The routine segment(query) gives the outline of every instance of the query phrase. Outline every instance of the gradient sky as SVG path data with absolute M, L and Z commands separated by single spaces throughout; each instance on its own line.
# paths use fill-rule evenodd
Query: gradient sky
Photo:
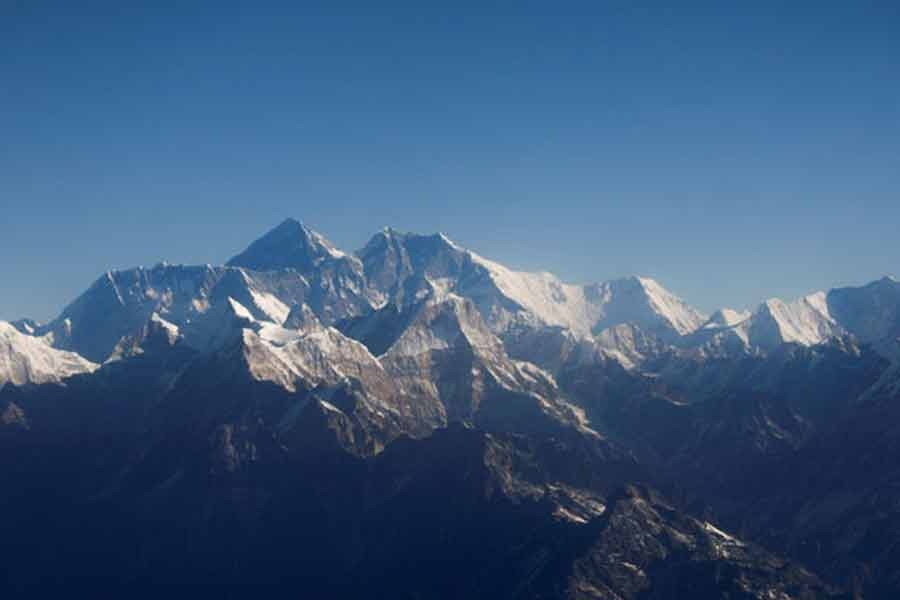
M 534 3 L 511 3 L 489 15 L 483 2 L 442 4 L 449 12 L 424 12 L 423 3 L 379 4 L 384 14 L 360 16 L 372 3 L 328 3 L 345 14 L 310 14 L 309 3 L 238 3 L 140 3 L 152 8 L 130 9 L 128 3 L 52 2 L 0 1 L 0 319 L 52 316 L 105 270 L 159 262 L 221 263 L 288 215 L 303 220 L 347 250 L 359 247 L 381 226 L 423 232 L 444 231 L 453 239 L 511 267 L 555 272 L 568 281 L 586 282 L 635 273 L 649 275 L 705 311 L 723 305 L 747 307 L 769 296 L 793 297 L 819 288 L 865 282 L 900 269 L 900 2 L 638 3 L 628 2 L 544 3 L 568 14 L 539 14 Z

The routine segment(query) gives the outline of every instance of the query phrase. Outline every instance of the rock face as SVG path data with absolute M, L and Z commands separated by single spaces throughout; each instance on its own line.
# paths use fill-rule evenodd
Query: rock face
M 627 486 L 609 499 L 608 509 L 595 525 L 595 536 L 587 550 L 573 562 L 568 580 L 567 597 L 577 599 L 614 598 L 810 598 L 837 597 L 838 593 L 830 589 L 806 570 L 790 565 L 755 546 L 723 531 L 711 523 L 682 515 L 668 502 L 654 491 Z
M 48 575 L 69 586 L 87 581 L 228 584 L 275 582 L 316 597 L 477 598 L 892 598 L 900 596 L 898 452 L 900 445 L 900 284 L 892 278 L 808 295 L 796 301 L 769 300 L 750 312 L 722 309 L 708 318 L 649 278 L 634 277 L 587 285 L 566 284 L 550 274 L 516 272 L 461 247 L 442 234 L 422 235 L 383 229 L 356 253 L 343 252 L 304 224 L 288 219 L 222 266 L 158 266 L 107 272 L 47 325 L 25 319 L 0 326 L 0 477 L 0 504 L 11 517 L 0 522 L 0 572 L 9 584 Z

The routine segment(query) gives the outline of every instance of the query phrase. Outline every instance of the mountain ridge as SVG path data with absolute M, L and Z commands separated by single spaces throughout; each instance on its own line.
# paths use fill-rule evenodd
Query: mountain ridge
M 632 368 L 646 361 L 648 348 L 668 345 L 717 352 L 768 352 L 785 343 L 820 344 L 835 336 L 850 334 L 872 343 L 883 328 L 900 333 L 900 311 L 891 308 L 900 298 L 900 283 L 890 275 L 857 288 L 834 288 L 787 302 L 774 298 L 763 302 L 748 314 L 721 308 L 709 318 L 649 277 L 633 276 L 584 285 L 566 283 L 550 273 L 515 271 L 460 246 L 441 233 L 429 234 L 403 233 L 386 226 L 355 253 L 342 252 L 317 231 L 289 217 L 221 266 L 160 265 L 106 272 L 47 325 L 21 319 L 12 325 L 23 334 L 47 338 L 55 348 L 77 352 L 93 362 L 105 361 L 124 337 L 133 336 L 154 312 L 190 337 L 191 324 L 206 318 L 209 308 L 233 297 L 256 318 L 283 324 L 292 306 L 305 305 L 327 325 L 373 312 L 390 303 L 402 310 L 427 298 L 453 293 L 472 300 L 493 332 L 508 342 L 522 330 L 560 327 L 613 353 Z M 877 321 L 856 322 L 854 303 L 866 305 L 866 315 L 885 311 L 886 325 Z M 658 340 L 637 348 L 634 335 Z M 625 328 L 638 328 L 624 336 Z
M 160 582 L 256 582 L 288 574 L 323 585 L 323 593 L 364 589 L 398 597 L 663 598 L 692 589 L 698 598 L 844 598 L 845 589 L 891 599 L 900 589 L 893 532 L 900 529 L 893 484 L 900 429 L 893 425 L 900 387 L 900 283 L 889 276 L 856 288 L 834 288 L 787 302 L 771 298 L 747 312 L 722 309 L 706 316 L 650 278 L 635 276 L 587 285 L 568 284 L 551 273 L 512 270 L 437 234 L 423 235 L 383 229 L 356 253 L 344 253 L 306 225 L 289 218 L 222 266 L 159 265 L 105 272 L 47 325 L 25 320 L 0 324 L 0 473 L 17 484 L 0 487 L 0 503 L 14 516 L 0 526 L 15 551 L 0 550 L 0 571 L 45 573 L 51 564 L 62 579 L 86 573 Z M 464 560 L 464 575 L 439 565 Z M 852 442 L 853 456 L 840 453 L 844 439 Z M 801 516 L 784 515 L 783 500 Z M 779 557 L 803 558 L 803 568 Z

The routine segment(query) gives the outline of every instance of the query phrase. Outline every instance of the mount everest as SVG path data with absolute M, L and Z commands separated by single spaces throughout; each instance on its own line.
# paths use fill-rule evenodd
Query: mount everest
M 289 218 L 221 267 L 159 264 L 153 267 L 107 272 L 51 322 L 42 326 L 26 319 L 5 326 L 6 333 L 15 327 L 20 335 L 6 344 L 27 357 L 37 347 L 73 352 L 97 364 L 108 360 L 119 343 L 155 319 L 174 329 L 187 345 L 201 351 L 215 350 L 235 310 L 250 320 L 293 328 L 286 323 L 292 310 L 308 312 L 325 325 L 347 332 L 359 331 L 361 320 L 383 319 L 382 313 L 406 314 L 422 303 L 439 303 L 453 297 L 471 302 L 490 331 L 515 351 L 517 337 L 545 334 L 570 338 L 572 344 L 592 346 L 632 369 L 661 352 L 694 353 L 769 353 L 785 343 L 812 346 L 849 334 L 864 344 L 900 336 L 900 283 L 889 276 L 858 288 L 841 288 L 811 294 L 791 302 L 770 298 L 753 311 L 741 312 L 724 308 L 707 317 L 649 278 L 633 277 L 586 285 L 566 284 L 550 273 L 517 272 L 460 247 L 443 235 L 403 234 L 386 227 L 354 255 L 338 250 L 324 236 Z M 29 377 L 19 369 L 16 382 L 37 381 L 50 376 L 59 379 L 75 372 L 70 362 L 61 360 L 57 372 Z
M 461 247 L 442 234 L 422 235 L 383 229 L 357 252 L 344 252 L 304 224 L 289 218 L 221 266 L 160 265 L 106 272 L 49 323 L 0 322 L 0 441 L 6 454 L 0 472 L 17 483 L 0 498 L 16 518 L 3 531 L 10 539 L 26 540 L 32 527 L 58 539 L 61 524 L 40 522 L 38 507 L 79 520 L 110 538 L 79 558 L 77 542 L 60 542 L 50 558 L 34 549 L 2 556 L 11 569 L 37 570 L 55 558 L 100 577 L 111 564 L 126 580 L 247 582 L 291 572 L 327 592 L 356 594 L 367 586 L 403 597 L 519 597 L 618 598 L 657 597 L 666 586 L 699 586 L 705 597 L 891 597 L 900 578 L 893 555 L 900 517 L 895 507 L 896 399 L 900 399 L 900 283 L 889 276 L 861 287 L 831 289 L 788 302 L 773 298 L 746 312 L 724 308 L 706 316 L 649 278 L 633 277 L 586 285 L 567 284 L 551 274 L 515 271 Z M 472 581 L 464 591 L 436 566 L 463 554 Z M 820 483 L 830 476 L 858 482 L 851 488 Z M 50 479 L 60 506 L 37 491 Z M 480 549 L 481 531 L 491 531 L 492 541 Z M 843 442 L 854 449 L 852 459 L 840 452 Z M 397 565 L 415 564 L 421 577 Z M 766 485 L 752 487 L 749 474 Z

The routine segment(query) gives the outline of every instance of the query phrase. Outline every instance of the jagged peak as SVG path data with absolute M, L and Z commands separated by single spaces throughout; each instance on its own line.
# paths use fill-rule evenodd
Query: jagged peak
M 371 246 L 374 242 L 378 242 L 382 240 L 395 241 L 403 244 L 419 242 L 420 243 L 432 242 L 462 252 L 466 252 L 467 250 L 452 240 L 445 234 L 441 232 L 429 233 L 431 234 L 402 231 L 386 226 L 374 234 L 363 250 Z
M 434 350 L 442 350 L 454 347 L 461 341 L 475 348 L 498 350 L 502 348 L 501 342 L 493 334 L 483 320 L 476 306 L 468 299 L 450 293 L 441 297 L 427 300 L 420 305 L 417 313 L 403 333 L 388 350 L 389 354 L 415 355 Z
M 0 321 L 0 389 L 7 384 L 18 385 L 33 383 L 59 382 L 70 376 L 82 373 L 89 373 L 99 368 L 98 364 L 89 361 L 76 353 L 53 348 L 43 339 L 21 332 L 8 322 Z
M 247 249 L 230 259 L 226 264 L 230 266 L 242 267 L 257 271 L 279 270 L 286 268 L 293 268 L 305 273 L 317 267 L 324 261 L 348 258 L 346 254 L 338 249 L 324 236 L 296 219 L 288 218 L 249 245 Z
M 133 335 L 123 336 L 116 345 L 109 357 L 104 363 L 112 363 L 130 357 L 144 354 L 149 350 L 156 350 L 173 347 L 184 338 L 177 326 L 161 317 L 157 312 L 153 312 L 145 325 Z
M 809 294 L 791 302 L 786 302 L 778 298 L 770 298 L 761 303 L 752 316 L 749 331 L 751 345 L 767 348 L 774 347 L 782 343 L 797 343 L 808 346 L 820 343 L 833 335 L 840 333 L 842 329 L 831 315 L 826 292 L 819 292 Z
M 654 279 L 643 276 L 633 275 L 596 284 L 587 288 L 602 307 L 602 316 L 595 328 L 595 332 L 623 322 L 634 321 L 643 325 L 662 325 L 682 336 L 692 333 L 708 322 L 708 317 L 665 288 Z
M 827 303 L 827 292 L 823 291 L 816 291 L 791 301 L 786 301 L 780 298 L 774 297 L 769 298 L 760 303 L 755 313 L 767 313 L 774 316 L 783 312 L 801 309 L 811 309 L 823 315 L 824 317 L 829 318 Z

